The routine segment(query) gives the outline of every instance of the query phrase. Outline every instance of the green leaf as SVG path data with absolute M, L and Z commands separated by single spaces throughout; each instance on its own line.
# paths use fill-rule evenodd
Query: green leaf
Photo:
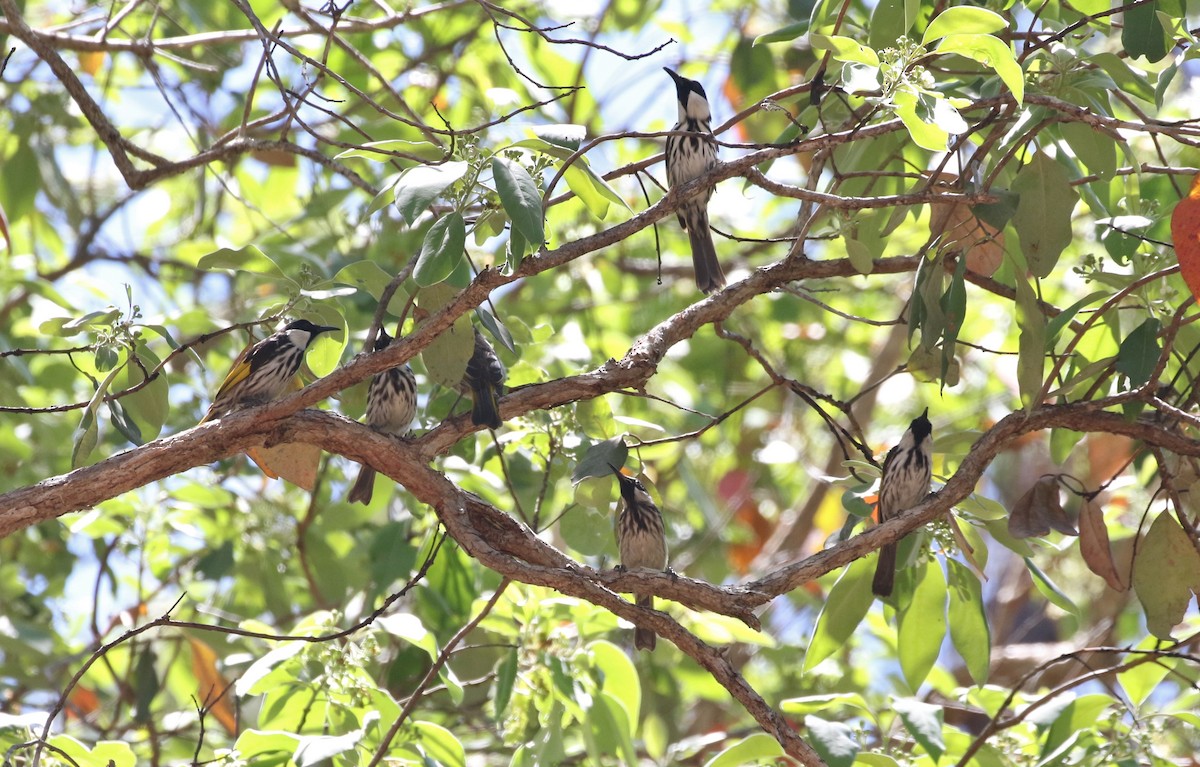
M 855 270 L 860 274 L 868 274 L 874 269 L 874 256 L 868 245 L 860 240 L 847 237 L 844 240 L 848 258 Z
M 585 556 L 596 556 L 612 550 L 615 545 L 613 527 L 615 518 L 607 511 L 608 505 L 601 509 L 580 503 L 562 514 L 558 523 L 558 530 L 564 541 L 570 548 Z M 582 482 L 578 487 L 580 492 L 590 491 L 592 483 L 600 483 L 605 481 L 597 479 Z M 615 480 L 608 482 L 608 487 L 612 487 Z
M 935 764 L 939 761 L 946 748 L 943 732 L 943 711 L 941 706 L 923 702 L 913 698 L 901 698 L 893 701 L 892 706 L 898 714 L 906 729 L 916 741 L 932 758 Z
M 1121 35 L 1121 42 L 1125 50 L 1132 59 L 1143 56 L 1153 63 L 1165 58 L 1168 52 L 1167 33 L 1158 14 L 1160 6 L 1158 0 L 1151 0 L 1151 2 L 1132 6 L 1123 12 L 1124 24 Z
M 513 223 L 514 228 L 520 232 L 526 241 L 536 249 L 545 241 L 541 191 L 533 177 L 520 164 L 497 155 L 492 161 L 492 168 L 497 190 L 504 208 Z
M 1003 17 L 996 13 L 977 6 L 954 6 L 946 9 L 932 20 L 926 29 L 922 39 L 923 46 L 947 35 L 978 34 L 987 34 L 1008 28 L 1009 24 Z
M 827 712 L 838 706 L 849 706 L 860 710 L 865 713 L 870 713 L 872 709 L 867 703 L 863 696 L 857 693 L 837 693 L 806 696 L 782 700 L 780 706 L 781 710 L 790 715 L 797 716 L 817 712 Z
M 1091 171 L 1104 180 L 1110 179 L 1116 171 L 1117 161 L 1116 142 L 1107 133 L 1089 125 L 1079 122 L 1062 123 L 1059 128 L 1066 142 L 1074 154 Z
M 1094 291 L 1061 312 L 1046 324 L 1045 337 L 1045 352 L 1053 352 L 1055 343 L 1062 329 L 1066 327 L 1081 309 L 1099 299 L 1106 297 L 1110 294 L 1100 291 Z
M 142 441 L 154 440 L 159 434 L 169 412 L 168 394 L 169 388 L 165 369 L 152 380 L 136 392 L 122 397 L 119 401 L 128 415 L 135 423 Z M 152 373 L 161 362 L 158 358 L 144 343 L 138 343 L 135 355 L 142 365 L 128 364 L 123 366 L 115 384 L 118 391 L 124 391 L 132 388 L 146 380 L 142 368 Z
M 948 589 L 949 597 L 948 616 L 949 630 L 953 645 L 963 660 L 968 672 L 977 685 L 984 685 L 988 678 L 990 658 L 990 632 L 985 613 L 982 586 L 976 574 L 963 564 L 953 559 L 948 559 Z
M 622 707 L 628 723 L 637 723 L 640 719 L 640 707 L 642 692 L 637 670 L 629 656 L 620 648 L 607 640 L 595 640 L 588 644 L 586 650 L 593 668 L 600 672 L 603 691 Z
M 1147 626 L 1151 633 L 1163 640 L 1170 640 L 1173 627 L 1182 621 L 1194 593 L 1200 594 L 1200 558 L 1189 536 L 1169 512 L 1163 511 L 1158 513 L 1145 537 L 1137 549 L 1133 572 L 1133 588 L 1145 611 Z
M 908 32 L 916 16 L 907 12 L 910 4 L 907 0 L 879 0 L 872 11 L 868 31 L 868 43 L 872 49 L 879 50 L 889 47 L 895 47 L 897 40 Z
M 578 124 L 546 124 L 531 127 L 533 134 L 549 143 L 567 150 L 572 154 L 581 147 L 586 136 L 586 127 Z
M 1018 344 L 1019 353 L 1017 367 L 1019 389 L 1022 401 L 1026 409 L 1031 411 L 1038 403 L 1044 379 L 1046 345 L 1045 340 L 1046 327 L 1045 316 L 1041 313 L 1033 287 L 1024 279 L 1019 276 L 1016 280 L 1016 301 L 1020 332 Z
M 425 762 L 440 767 L 466 767 L 466 758 L 464 746 L 451 731 L 437 724 L 427 721 L 417 720 L 412 722 L 416 735 L 412 743 L 425 755 Z
M 851 727 L 839 722 L 831 722 L 812 715 L 806 715 L 804 723 L 812 746 L 829 767 L 852 767 L 859 750 L 859 743 L 854 739 Z
M 805 653 L 802 671 L 807 672 L 835 652 L 845 647 L 850 638 L 865 617 L 875 598 L 870 589 L 876 557 L 863 557 L 850 563 L 829 591 L 817 620 L 812 639 Z
M 1130 386 L 1136 388 L 1147 382 L 1155 369 L 1161 354 L 1161 347 L 1157 336 L 1162 326 L 1156 318 L 1150 318 L 1145 320 L 1121 342 L 1117 358 L 1116 370 L 1128 377 Z
M 919 687 L 931 671 L 939 653 L 946 633 L 946 609 L 948 597 L 946 582 L 941 566 L 935 561 L 926 561 L 916 571 L 916 582 L 911 601 L 899 612 L 898 651 L 901 669 L 908 684 L 914 690 Z
M 100 741 L 90 750 L 81 742 L 70 736 L 60 734 L 48 739 L 48 744 L 62 751 L 71 762 L 79 767 L 135 767 L 136 757 L 130 745 L 122 741 Z
M 263 731 L 250 729 L 241 733 L 234 745 L 234 750 L 238 752 L 239 757 L 249 763 L 258 764 L 260 760 L 255 759 L 269 753 L 282 752 L 289 754 L 294 752 L 300 740 L 300 736 L 290 733 L 275 731 Z
M 448 214 L 437 220 L 426 233 L 418 260 L 413 272 L 413 278 L 417 285 L 423 288 L 445 281 L 459 264 L 465 252 L 466 235 L 465 222 L 461 214 L 456 211 Z
M 351 750 L 362 740 L 364 732 L 361 728 L 341 735 L 336 736 L 324 735 L 317 735 L 301 736 L 293 756 L 293 761 L 300 767 L 309 767 Z M 372 712 L 377 717 L 377 712 Z
M 950 34 L 940 41 L 936 49 L 938 53 L 955 54 L 966 57 L 994 70 L 1012 93 L 1018 104 L 1022 103 L 1024 91 L 1023 73 L 1009 45 L 998 38 L 988 34 Z M 968 10 L 967 6 L 950 7 L 947 12 L 955 10 Z M 970 10 L 983 10 L 976 7 Z M 947 14 L 943 13 L 938 20 Z
M 851 38 L 838 35 L 826 35 L 818 33 L 814 33 L 809 36 L 810 45 L 817 50 L 828 50 L 833 58 L 839 61 L 860 63 L 875 67 L 880 66 L 880 60 L 875 50 L 860 43 Z
M 413 225 L 418 217 L 448 188 L 465 175 L 468 169 L 468 163 L 461 161 L 453 161 L 439 165 L 410 168 L 402 173 L 393 189 L 395 204 L 400 214 L 409 225 Z
M 933 151 L 945 151 L 949 134 L 939 126 L 923 119 L 918 114 L 918 98 L 917 94 L 907 89 L 900 89 L 894 96 L 895 113 L 902 121 L 910 136 L 919 147 Z
M 385 140 L 365 142 L 351 149 L 346 150 L 336 155 L 334 159 L 360 158 L 383 163 L 389 162 L 394 158 L 392 152 L 429 161 L 437 160 L 445 154 L 444 150 L 426 141 L 412 141 L 401 139 L 389 139 Z
M 509 652 L 505 653 L 496 667 L 496 675 L 491 702 L 493 718 L 498 722 L 503 721 L 514 689 L 518 666 L 518 652 L 516 648 L 512 648 Z
M 461 382 L 468 362 L 474 350 L 474 331 L 469 315 L 463 315 L 457 319 L 452 326 L 442 333 L 427 347 L 422 351 L 421 356 L 431 381 L 453 389 Z M 421 289 L 417 299 L 418 305 L 433 315 L 457 296 L 458 291 L 444 282 Z
M 772 761 L 785 756 L 782 747 L 775 738 L 763 732 L 758 732 L 740 739 L 725 748 L 704 764 L 704 767 L 740 767 Z
M 237 249 L 223 248 L 209 253 L 201 257 L 197 263 L 197 268 L 206 271 L 224 270 L 238 272 L 248 272 L 258 274 L 281 277 L 287 276 L 278 264 L 258 248 L 252 245 Z
M 1114 706 L 1117 702 L 1107 694 L 1089 694 L 1075 699 L 1065 706 L 1050 726 L 1042 747 L 1042 753 L 1047 756 L 1055 751 L 1077 733 L 1092 731 L 1097 722 L 1108 719 L 1106 711 Z
M 572 473 L 572 482 L 577 483 L 585 478 L 592 477 L 611 477 L 613 473 L 613 467 L 620 469 L 625 465 L 628 455 L 628 448 L 624 441 L 624 436 L 620 435 L 616 437 L 590 445 Z
M 1079 608 L 1030 558 L 1026 557 L 1024 561 L 1033 578 L 1034 584 L 1038 591 L 1052 603 L 1061 609 L 1073 615 L 1079 616 Z
M 341 268 L 331 279 L 332 283 L 350 285 L 365 291 L 373 298 L 377 300 L 382 296 L 383 291 L 390 282 L 394 276 L 385 271 L 375 261 L 363 259 L 349 264 Z M 396 308 L 397 315 L 407 301 L 408 295 L 401 285 L 394 295 L 388 309 Z
M 1012 189 L 1021 196 L 1013 223 L 1017 233 L 1031 273 L 1040 278 L 1048 277 L 1054 269 L 1062 252 L 1072 239 L 1071 216 L 1079 196 L 1071 185 L 1063 166 L 1040 151 L 1018 174 Z
M 134 685 L 135 704 L 134 721 L 144 725 L 152 720 L 151 705 L 160 689 L 160 685 L 155 668 L 156 655 L 150 647 L 146 647 L 139 655 L 134 674 Z
M 76 432 L 71 456 L 72 468 L 77 468 L 84 464 L 98 443 L 98 426 L 96 414 L 98 408 L 115 379 L 124 366 L 113 369 L 108 375 L 98 386 L 82 415 Z
M 1153 102 L 1155 94 L 1145 73 L 1140 70 L 1136 70 L 1123 59 L 1115 54 L 1107 51 L 1093 55 L 1090 59 L 1091 63 L 1099 67 L 1112 78 L 1121 91 L 1147 102 Z
M 753 44 L 756 45 L 780 42 L 789 42 L 803 36 L 811 26 L 808 20 L 794 23 L 768 33 L 762 34 L 755 38 Z

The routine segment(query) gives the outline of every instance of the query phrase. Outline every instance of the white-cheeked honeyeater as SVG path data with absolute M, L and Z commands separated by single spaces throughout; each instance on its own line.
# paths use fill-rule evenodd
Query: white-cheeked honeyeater
M 878 497 L 879 521 L 884 522 L 917 505 L 928 495 L 931 486 L 932 470 L 931 456 L 932 452 L 931 426 L 927 408 L 921 415 L 913 420 L 898 444 L 890 450 L 885 459 Z M 896 571 L 897 543 L 890 543 L 881 548 L 872 587 L 874 594 L 883 597 L 891 596 Z
M 472 424 L 496 429 L 503 425 L 499 410 L 499 399 L 504 393 L 504 383 L 507 371 L 492 346 L 476 327 L 474 333 L 474 349 L 459 387 L 460 391 L 469 392 L 472 398 Z
M 717 164 L 717 148 L 712 135 L 710 107 L 703 87 L 696 81 L 683 77 L 670 69 L 664 68 L 674 81 L 677 96 L 678 122 L 671 130 L 688 134 L 667 136 L 665 153 L 668 187 L 675 188 L 705 174 Z M 712 193 L 711 187 L 681 204 L 677 211 L 678 221 L 689 237 L 696 282 L 699 289 L 706 294 L 717 290 L 726 284 L 725 276 L 717 257 L 709 226 L 707 205 Z
M 622 499 L 615 526 L 617 544 L 622 566 L 627 569 L 642 568 L 665 570 L 669 562 L 662 514 L 645 487 L 637 478 L 623 474 L 619 469 L 610 465 L 618 481 Z M 635 649 L 652 650 L 656 647 L 656 635 L 652 630 L 636 626 L 634 638 Z M 635 592 L 635 602 L 640 606 L 653 607 L 653 596 Z
M 409 365 L 402 364 L 383 371 L 373 376 L 368 388 L 365 418 L 367 425 L 377 432 L 399 437 L 406 435 L 416 414 L 417 402 L 415 377 Z M 360 469 L 358 476 L 347 497 L 350 502 L 369 504 L 372 498 L 376 471 L 365 463 Z M 381 326 L 374 343 L 374 352 L 380 352 L 387 348 L 393 340 Z
M 264 404 L 279 398 L 288 391 L 301 366 L 305 352 L 319 334 L 339 329 L 335 327 L 316 325 L 306 319 L 291 321 L 278 331 L 252 346 L 237 359 L 219 388 L 201 423 L 222 417 L 237 409 Z

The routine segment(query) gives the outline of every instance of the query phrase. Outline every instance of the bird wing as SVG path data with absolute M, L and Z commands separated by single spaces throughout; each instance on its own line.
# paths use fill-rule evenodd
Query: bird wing
M 258 344 L 252 343 L 245 347 L 235 360 L 225 378 L 214 396 L 214 401 L 234 386 L 246 378 L 252 370 L 251 354 Z

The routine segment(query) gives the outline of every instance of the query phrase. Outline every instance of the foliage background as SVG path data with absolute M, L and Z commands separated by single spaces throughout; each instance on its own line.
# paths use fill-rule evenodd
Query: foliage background
M 1200 750 L 1196 705 L 1196 476 L 1195 309 L 1170 245 L 1170 214 L 1196 170 L 1194 19 L 1182 1 L 948 4 L 928 2 L 493 4 L 123 2 L 90 6 L 0 0 L 6 132 L 0 138 L 2 406 L 0 537 L 0 748 L 13 763 L 115 764 L 208 762 L 740 764 L 789 757 L 810 764 L 1164 764 Z M 731 288 L 707 299 L 697 293 L 657 154 L 675 111 L 664 64 L 703 81 L 713 103 L 724 160 L 711 210 Z M 236 353 L 288 313 L 344 327 L 307 359 L 320 383 L 286 404 L 191 431 Z M 572 477 L 586 457 L 611 456 L 620 437 L 662 503 L 677 577 L 612 573 L 613 480 Z M 898 521 L 849 540 L 872 510 L 874 462 L 929 405 L 942 493 Z M 464 321 L 495 327 L 513 391 L 499 433 L 476 432 L 449 386 L 461 368 Z M 397 445 L 337 418 L 296 411 L 317 402 L 357 419 L 370 374 L 411 357 L 424 395 L 414 441 Z M 885 606 L 868 595 L 874 550 L 953 507 L 976 553 L 966 556 L 943 521 L 906 541 L 897 596 Z M 281 440 L 323 447 L 311 492 L 263 477 L 240 451 Z M 343 501 L 359 459 L 385 472 L 368 508 Z M 631 658 L 618 616 L 652 625 L 664 639 L 655 653 Z M 403 323 L 407 342 L 351 363 L 381 320 Z M 652 585 L 667 615 L 639 612 L 613 595 L 634 583 Z M 431 237 L 435 221 L 465 239 Z M 418 324 L 409 297 L 432 316 Z

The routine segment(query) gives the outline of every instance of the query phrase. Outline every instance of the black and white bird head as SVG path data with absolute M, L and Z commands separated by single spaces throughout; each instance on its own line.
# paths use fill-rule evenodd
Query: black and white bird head
M 373 351 L 377 352 L 382 351 L 390 345 L 393 339 L 387 332 L 385 328 L 381 326 L 374 342 Z
M 283 336 L 293 345 L 301 350 L 306 350 L 320 333 L 334 331 L 340 329 L 333 326 L 319 326 L 303 318 L 289 323 L 278 333 Z
M 926 408 L 923 413 L 911 422 L 909 429 L 905 434 L 901 441 L 901 447 L 914 447 L 919 446 L 931 436 L 932 426 L 928 418 L 928 408 Z
M 622 497 L 628 505 L 641 507 L 647 505 L 657 507 L 645 486 L 635 477 L 625 474 L 618 468 L 609 463 L 610 467 L 618 480 Z
M 699 82 L 684 77 L 664 66 L 664 70 L 670 75 L 676 85 L 678 110 L 678 119 L 680 123 L 690 120 L 708 122 L 711 118 L 709 103 L 704 90 Z

